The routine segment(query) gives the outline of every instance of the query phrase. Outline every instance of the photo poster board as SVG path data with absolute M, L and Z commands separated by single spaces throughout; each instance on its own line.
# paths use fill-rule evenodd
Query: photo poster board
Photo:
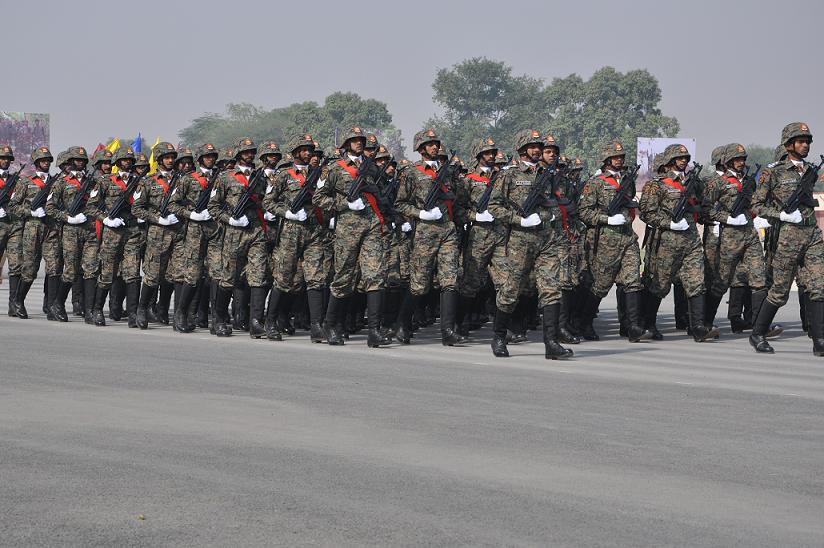
M 640 166 L 636 183 L 636 189 L 640 191 L 645 183 L 652 178 L 652 167 L 655 156 L 663 152 L 668 145 L 675 144 L 684 144 L 691 155 L 691 162 L 697 160 L 696 151 L 696 143 L 695 139 L 687 138 L 653 138 L 639 137 L 637 140 L 637 162 Z
M 49 147 L 50 139 L 50 126 L 49 113 L 33 113 L 0 111 L 0 144 L 7 144 L 12 147 L 15 159 L 11 166 L 14 172 L 24 163 L 30 164 L 32 151 L 41 146 Z M 32 166 L 27 166 L 26 173 L 33 172 Z M 52 150 L 52 154 L 56 157 L 56 152 Z

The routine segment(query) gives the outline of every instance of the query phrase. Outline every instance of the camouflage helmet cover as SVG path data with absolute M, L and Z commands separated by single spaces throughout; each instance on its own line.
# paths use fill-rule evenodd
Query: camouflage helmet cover
M 47 147 L 43 146 L 44 147 L 39 147 L 34 149 L 31 154 L 31 159 L 33 163 L 39 160 L 44 159 L 54 160 L 53 156 Z
M 294 159 L 291 153 L 286 153 L 278 163 L 276 166 L 276 169 L 280 169 L 285 168 L 290 166 L 294 163 Z
M 258 154 L 257 158 L 259 162 L 263 156 L 270 155 L 274 155 L 280 158 L 283 154 L 277 142 L 271 140 L 262 142 L 258 148 Z
M 387 159 L 391 162 L 393 158 L 392 155 L 385 146 L 382 144 L 378 146 L 375 156 L 375 160 L 382 159 Z
M 685 157 L 690 158 L 689 151 L 685 145 L 676 143 L 667 146 L 663 152 L 655 156 L 653 166 L 656 173 L 660 172 L 661 169 L 679 157 Z
M 372 133 L 368 133 L 366 136 L 366 142 L 364 148 L 367 149 L 377 149 L 379 145 L 378 139 L 376 135 Z
M 294 136 L 290 141 L 288 147 L 288 152 L 294 155 L 297 149 L 303 146 L 307 146 L 313 151 L 315 147 L 315 143 L 311 135 L 307 133 L 303 133 Z
M 97 166 L 101 163 L 106 163 L 104 162 L 112 163 L 113 153 L 104 147 L 103 149 L 98 150 L 93 154 L 92 161 L 93 166 Z
M 79 159 L 88 161 L 89 159 L 87 152 L 85 148 L 81 146 L 71 146 L 65 151 L 68 159 Z
M 427 143 L 434 142 L 438 142 L 440 145 L 440 139 L 437 135 L 433 128 L 428 128 L 420 131 L 415 134 L 413 140 L 413 147 L 415 151 L 420 151 L 421 147 Z
M 725 165 L 732 160 L 736 158 L 746 158 L 747 154 L 746 150 L 744 146 L 738 143 L 730 143 L 724 147 L 721 157 L 721 163 Z
M 786 144 L 793 139 L 799 137 L 808 137 L 812 140 L 812 134 L 807 124 L 800 122 L 794 122 L 785 126 L 782 131 L 782 143 Z
M 164 156 L 168 155 L 172 155 L 176 158 L 178 153 L 175 149 L 174 145 L 168 142 L 161 141 L 153 148 L 155 160 L 158 160 Z
M 556 147 L 560 152 L 560 145 L 557 141 L 553 134 L 549 133 L 544 136 L 543 143 L 543 147 Z
M 13 161 L 14 157 L 12 149 L 8 144 L 0 144 L 0 158 L 7 158 Z
M 487 137 L 478 140 L 474 143 L 471 150 L 471 154 L 472 158 L 476 159 L 485 152 L 491 151 L 497 154 L 498 148 L 493 138 L 491 137 Z
M 600 162 L 605 163 L 611 158 L 617 156 L 626 156 L 626 152 L 622 144 L 618 141 L 614 140 L 602 146 L 600 154 Z
M 112 162 L 116 163 L 121 160 L 130 158 L 134 160 L 135 156 L 134 150 L 130 147 L 119 147 L 114 153 L 112 158 Z
M 360 126 L 353 126 L 344 133 L 342 142 L 340 146 L 341 150 L 342 149 L 346 148 L 348 141 L 358 138 L 362 138 L 366 141 L 366 134 Z
M 190 158 L 194 163 L 194 150 L 190 147 L 180 146 L 177 150 L 176 162 L 183 160 L 185 158 Z
M 135 155 L 130 156 L 136 159 L 135 160 L 134 167 L 149 167 L 150 163 L 150 160 L 148 155 L 142 152 Z
M 721 145 L 716 147 L 712 150 L 711 157 L 711 161 L 713 166 L 717 166 L 719 164 L 724 164 L 722 159 L 725 149 L 727 145 Z
M 211 155 L 219 156 L 219 150 L 214 144 L 210 143 L 204 143 L 196 149 L 196 158 L 199 162 L 204 156 Z
M 248 137 L 243 138 L 239 139 L 233 151 L 232 157 L 235 158 L 243 152 L 250 151 L 257 153 L 257 148 L 255 144 L 252 139 Z
M 532 129 L 524 129 L 515 134 L 514 145 L 515 150 L 519 152 L 530 144 L 537 144 L 543 146 L 543 139 L 539 131 Z
M 777 146 L 774 152 L 774 161 L 777 162 L 784 160 L 788 155 L 785 146 L 782 144 Z
M 67 164 L 69 160 L 68 156 L 67 151 L 62 151 L 57 154 L 56 165 L 61 169 Z

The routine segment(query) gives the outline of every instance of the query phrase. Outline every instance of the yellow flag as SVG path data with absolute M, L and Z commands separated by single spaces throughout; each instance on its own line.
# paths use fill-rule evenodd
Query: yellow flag
M 120 148 L 120 143 L 119 138 L 116 138 L 106 145 L 107 150 L 113 153 Z M 115 165 L 112 168 L 112 173 L 117 173 L 118 169 Z
M 155 143 L 152 145 L 151 150 L 152 151 L 150 156 L 149 163 L 150 167 L 149 168 L 148 175 L 151 175 L 155 173 L 157 168 L 157 163 L 155 159 L 154 152 L 155 147 L 159 144 L 159 137 L 157 137 Z

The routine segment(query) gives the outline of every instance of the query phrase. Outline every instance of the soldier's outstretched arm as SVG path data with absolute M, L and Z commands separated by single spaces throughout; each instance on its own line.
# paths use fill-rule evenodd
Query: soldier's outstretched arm
M 780 208 L 771 203 L 769 199 L 771 186 L 773 183 L 773 174 L 770 168 L 763 168 L 756 187 L 752 202 L 752 208 L 758 216 L 772 220 L 777 220 L 780 216 Z

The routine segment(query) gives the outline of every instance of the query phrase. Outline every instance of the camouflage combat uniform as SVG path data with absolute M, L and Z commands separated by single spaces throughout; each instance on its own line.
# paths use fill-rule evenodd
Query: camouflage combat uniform
M 6 190 L 6 203 L 2 205 L 4 211 L 0 215 L 0 257 L 5 257 L 8 264 L 9 296 L 9 305 L 8 316 L 17 316 L 16 296 L 20 280 L 22 268 L 22 237 L 24 221 L 10 210 L 9 205 L 10 199 L 15 190 L 8 181 L 12 178 L 12 174 L 5 170 L 0 173 L 0 191 Z M 11 147 L 7 145 L 0 145 L 0 157 L 13 161 L 14 157 Z

